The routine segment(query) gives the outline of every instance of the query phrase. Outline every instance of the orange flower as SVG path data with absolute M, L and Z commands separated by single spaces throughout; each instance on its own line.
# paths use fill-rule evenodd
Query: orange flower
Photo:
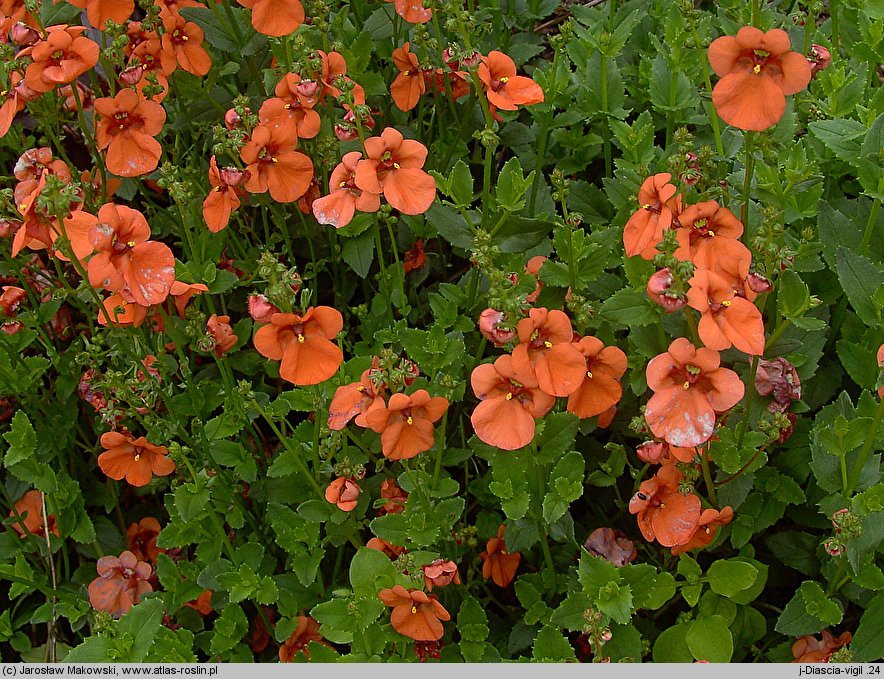
M 314 79 L 320 80 L 323 84 L 323 88 L 320 94 L 320 99 L 327 95 L 337 98 L 341 96 L 341 91 L 334 85 L 339 78 L 352 85 L 351 93 L 355 105 L 365 104 L 365 94 L 363 88 L 346 75 L 347 67 L 345 58 L 339 53 L 333 51 L 326 54 L 321 50 L 317 50 L 315 54 L 321 59 L 321 70 Z
M 583 383 L 586 370 L 586 363 L 584 355 L 572 342 L 573 332 L 570 320 L 566 314 L 559 310 L 548 310 L 544 308 L 534 308 L 529 310 L 529 317 L 518 321 L 517 328 L 520 344 L 515 347 L 512 353 L 513 369 L 523 374 L 534 374 L 540 389 L 551 396 L 568 396 L 577 390 Z
M 488 540 L 486 544 L 486 550 L 479 555 L 483 562 L 482 576 L 486 579 L 491 578 L 495 584 L 501 587 L 507 587 L 514 578 L 522 557 L 521 552 L 508 553 L 503 537 L 505 530 L 505 525 L 500 525 L 497 536 Z
M 850 631 L 846 631 L 836 638 L 826 628 L 822 633 L 822 639 L 818 639 L 812 635 L 805 635 L 796 640 L 792 646 L 793 662 L 802 663 L 827 663 L 834 651 L 846 645 L 852 641 L 852 635 Z
M 356 186 L 364 191 L 377 194 L 382 193 L 392 207 L 405 214 L 414 215 L 424 213 L 435 200 L 435 180 L 422 169 L 427 156 L 426 146 L 415 140 L 405 140 L 402 134 L 393 128 L 387 127 L 379 137 L 371 137 L 365 140 L 366 159 L 361 160 L 357 163 L 355 175 Z
M 156 564 L 158 555 L 167 551 L 157 547 L 156 542 L 161 528 L 158 520 L 152 517 L 145 517 L 140 522 L 130 524 L 127 530 L 127 541 L 128 547 L 138 560 Z
M 89 24 L 98 29 L 104 31 L 106 22 L 110 20 L 118 24 L 124 24 L 131 15 L 135 5 L 134 0 L 68 0 L 68 3 L 80 9 L 85 9 Z
M 505 321 L 505 313 L 491 308 L 488 308 L 481 312 L 478 323 L 479 332 L 496 346 L 501 347 L 518 336 L 514 327 Z
M 618 567 L 622 567 L 631 562 L 637 557 L 637 551 L 633 542 L 621 531 L 606 527 L 601 527 L 594 530 L 588 537 L 584 544 L 585 549 L 595 556 L 603 558 Z
M 357 166 L 362 157 L 360 152 L 354 151 L 344 155 L 341 161 L 332 172 L 329 181 L 329 194 L 314 201 L 312 207 L 312 211 L 319 224 L 331 224 L 337 228 L 341 228 L 349 224 L 357 210 L 364 212 L 376 212 L 380 206 L 380 193 L 374 193 L 360 189 L 356 184 L 356 174 Z
M 146 307 L 163 302 L 168 297 L 174 278 L 174 254 L 164 243 L 149 240 L 150 228 L 141 212 L 109 202 L 101 207 L 97 217 L 81 211 L 73 213 L 69 219 L 65 220 L 66 228 L 75 256 L 81 258 L 93 249 L 97 251 L 89 260 L 87 268 L 90 285 L 120 293 L 123 298 Z
M 743 298 L 736 296 L 727 279 L 709 270 L 697 270 L 689 282 L 690 288 L 687 294 L 688 305 L 701 313 L 698 329 L 701 340 L 708 348 L 720 351 L 733 347 L 749 355 L 760 355 L 764 352 L 765 341 L 763 321 L 760 311 L 754 304 Z
M 440 639 L 444 633 L 444 629 L 440 621 L 450 621 L 450 615 L 434 595 L 430 595 L 418 590 L 408 590 L 401 585 L 397 585 L 390 589 L 381 590 L 378 595 L 381 601 L 387 606 L 394 607 L 391 616 L 391 623 L 394 629 L 401 634 L 417 641 L 434 641 Z
M 655 436 L 665 439 L 670 445 L 688 448 L 702 444 L 712 436 L 717 413 L 724 412 L 738 403 L 744 395 L 745 388 L 735 371 L 720 367 L 719 352 L 706 347 L 698 349 L 685 338 L 678 338 L 671 343 L 667 352 L 650 360 L 646 372 L 648 386 L 655 392 L 648 402 L 645 412 L 645 418 Z
M 212 336 L 215 341 L 214 352 L 215 356 L 219 358 L 226 353 L 236 345 L 238 338 L 234 333 L 229 323 L 230 317 L 225 315 L 220 317 L 213 313 L 207 321 L 207 333 Z
M 46 39 L 20 51 L 18 57 L 30 55 L 33 60 L 26 70 L 24 80 L 27 87 L 36 92 L 47 92 L 59 85 L 72 82 L 95 66 L 99 57 L 99 45 L 81 34 L 88 29 L 82 26 L 48 26 Z
M 646 179 L 639 189 L 638 200 L 641 207 L 630 217 L 625 226 L 623 237 L 627 257 L 638 255 L 647 260 L 651 260 L 658 253 L 656 246 L 662 239 L 663 233 L 671 227 L 673 220 L 681 211 L 681 198 L 675 186 L 669 183 L 672 177 L 670 173 L 660 173 Z
M 410 52 L 410 42 L 405 42 L 402 46 L 394 50 L 392 56 L 394 64 L 400 72 L 390 86 L 390 92 L 397 107 L 403 111 L 409 111 L 416 106 L 421 96 L 426 90 L 426 84 L 416 55 Z
M 107 450 L 98 456 L 99 467 L 108 477 L 117 480 L 125 479 L 132 485 L 138 487 L 146 485 L 151 481 L 154 475 L 165 476 L 173 472 L 176 467 L 174 462 L 165 456 L 169 453 L 166 447 L 151 444 L 143 436 L 135 440 L 129 432 L 125 430 L 121 432 L 112 431 L 103 434 L 100 440 L 102 446 Z
M 105 611 L 118 618 L 128 612 L 140 599 L 141 595 L 154 591 L 149 581 L 153 570 L 149 564 L 138 560 L 131 551 L 123 551 L 119 557 L 107 556 L 100 558 L 97 563 L 98 577 L 89 584 L 88 588 L 90 603 L 96 610 Z
M 380 498 L 389 500 L 379 508 L 378 514 L 395 514 L 405 512 L 405 504 L 407 501 L 408 493 L 398 486 L 395 480 L 391 478 L 383 481 L 381 485 Z
M 205 589 L 198 597 L 192 601 L 184 603 L 184 606 L 192 608 L 198 612 L 202 616 L 209 615 L 213 610 L 211 605 L 212 595 L 212 590 Z
M 720 511 L 713 509 L 706 509 L 700 514 L 698 526 L 686 543 L 672 547 L 671 552 L 674 556 L 687 551 L 704 547 L 712 542 L 719 526 L 726 525 L 732 521 L 734 513 L 730 506 L 726 506 Z
M 876 355 L 877 364 L 880 370 L 884 366 L 884 343 L 879 348 Z M 878 387 L 877 392 L 879 398 L 884 398 L 884 384 Z
M 275 97 L 263 102 L 259 112 L 259 122 L 271 128 L 281 126 L 295 125 L 298 137 L 306 139 L 314 137 L 320 131 L 320 116 L 313 108 L 318 103 L 321 84 L 311 80 L 302 80 L 299 74 L 286 73 L 274 89 Z
M 112 98 L 106 97 L 95 100 L 94 108 L 99 117 L 97 122 L 96 139 L 99 149 L 107 149 L 107 170 L 123 177 L 141 176 L 155 170 L 163 149 L 154 137 L 159 134 L 166 120 L 166 113 L 161 105 L 144 97 L 131 88 L 123 88 Z
M 328 646 L 319 631 L 320 627 L 318 622 L 310 616 L 297 615 L 298 624 L 296 628 L 290 636 L 279 649 L 279 658 L 280 662 L 293 662 L 294 656 L 299 653 L 303 653 L 306 659 L 310 660 L 308 646 L 311 641 Z
M 118 292 L 106 298 L 103 302 L 103 309 L 98 314 L 98 321 L 101 326 L 111 325 L 115 327 L 140 327 L 148 316 L 149 307 L 134 303 L 127 302 Z
M 45 528 L 43 518 L 43 501 L 41 492 L 37 490 L 28 490 L 14 505 L 15 512 L 10 512 L 10 517 L 21 516 L 21 521 L 16 520 L 11 524 L 13 529 L 23 538 L 27 533 L 45 539 Z M 50 514 L 46 521 L 50 532 L 58 538 L 59 534 L 55 515 Z
M 623 394 L 620 380 L 627 368 L 627 358 L 623 351 L 614 346 L 605 347 L 599 339 L 591 336 L 581 338 L 576 346 L 585 357 L 585 377 L 580 387 L 568 397 L 567 410 L 581 418 L 587 418 L 602 414 L 618 402 Z
M 678 488 L 684 477 L 674 464 L 661 466 L 655 476 L 641 484 L 638 491 L 629 502 L 629 512 L 637 515 L 638 526 L 645 539 L 651 542 L 656 538 L 662 546 L 671 547 L 688 543 L 698 526 L 701 513 L 701 503 L 699 498 L 692 493 L 682 494 Z
M 307 156 L 295 150 L 297 139 L 295 125 L 271 128 L 260 124 L 253 130 L 250 141 L 240 150 L 240 157 L 247 165 L 249 176 L 244 185 L 245 189 L 252 193 L 259 194 L 269 191 L 273 200 L 282 203 L 294 202 L 306 192 L 313 178 L 313 163 Z
M 181 16 L 177 14 L 168 14 L 162 19 L 165 32 L 162 37 L 162 49 L 168 54 L 174 55 L 177 65 L 185 71 L 197 76 L 202 76 L 208 73 L 212 65 L 211 57 L 202 46 L 204 32 L 197 24 L 187 21 Z
M 423 7 L 422 0 L 385 0 L 388 2 L 394 2 L 394 8 L 397 14 L 408 23 L 415 24 L 423 24 L 429 21 L 432 17 L 432 11 Z
M 514 370 L 511 355 L 502 355 L 492 364 L 483 364 L 476 367 L 471 374 L 471 386 L 480 402 L 471 414 L 471 422 L 477 437 L 485 443 L 506 450 L 516 450 L 529 444 L 535 436 L 535 419 L 545 416 L 555 404 L 555 398 L 539 389 L 535 375 Z
M 369 369 L 363 372 L 359 381 L 338 387 L 329 406 L 328 426 L 331 430 L 341 431 L 354 416 L 356 425 L 366 428 L 365 415 L 373 404 L 383 405 L 383 400 L 380 394 L 369 377 L 371 370 Z
M 219 170 L 214 154 L 210 159 L 210 164 L 208 176 L 212 189 L 203 202 L 202 211 L 204 219 L 210 231 L 215 233 L 227 227 L 232 212 L 238 209 L 241 203 L 239 195 L 243 193 L 238 187 L 241 182 L 247 178 L 246 172 L 229 167 Z
M 365 415 L 365 423 L 374 431 L 381 434 L 382 451 L 385 457 L 392 460 L 408 459 L 432 448 L 434 441 L 434 423 L 439 420 L 448 408 L 449 402 L 444 397 L 431 397 L 425 389 L 419 389 L 409 396 L 401 393 L 393 394 L 386 406 L 382 405 L 370 409 Z
M 251 15 L 251 23 L 257 32 L 273 37 L 280 37 L 288 35 L 295 31 L 304 22 L 305 16 L 303 7 L 298 0 L 236 0 L 240 5 L 252 10 Z
M 478 76 L 485 86 L 486 93 L 492 112 L 498 108 L 504 110 L 516 110 L 520 104 L 526 106 L 541 103 L 545 100 L 542 88 L 529 77 L 516 75 L 516 68 L 512 59 L 500 51 L 492 51 L 486 56 L 481 57 L 482 62 L 478 67 Z
M 764 32 L 752 26 L 740 28 L 736 36 L 723 36 L 710 43 L 708 56 L 711 67 L 721 79 L 713 89 L 712 98 L 717 113 L 725 122 L 740 129 L 759 131 L 767 129 L 779 121 L 785 110 L 785 96 L 794 94 L 806 88 L 811 78 L 811 68 L 804 56 L 791 50 L 789 35 L 779 28 Z
M 678 225 L 676 236 L 680 246 L 674 253 L 677 258 L 683 261 L 692 261 L 697 268 L 719 270 L 723 262 L 735 259 L 744 260 L 747 271 L 751 260 L 751 252 L 738 240 L 743 233 L 743 225 L 731 211 L 718 205 L 717 201 L 707 201 L 686 207 L 677 217 Z
M 391 560 L 395 560 L 402 554 L 408 551 L 403 547 L 397 546 L 377 537 L 374 537 L 366 542 L 366 547 L 386 554 Z
M 404 253 L 403 258 L 403 268 L 406 274 L 422 268 L 426 265 L 426 254 L 423 248 L 423 239 L 418 237 L 415 241 L 413 246 Z
M 422 567 L 424 578 L 425 586 L 430 592 L 434 587 L 442 587 L 452 583 L 457 585 L 461 584 L 456 564 L 452 560 L 437 559 L 432 562 Z
M 7 133 L 16 115 L 25 108 L 25 102 L 38 97 L 40 93 L 35 92 L 25 85 L 22 74 L 13 70 L 9 75 L 9 86 L 5 93 L 0 94 L 0 129 L 0 139 Z
M 355 479 L 342 477 L 338 477 L 330 483 L 325 492 L 325 497 L 328 502 L 336 504 L 339 509 L 348 512 L 353 510 L 357 506 L 359 497 L 361 490 Z
M 343 359 L 343 355 L 339 347 L 332 342 L 343 326 L 343 318 L 337 310 L 326 306 L 311 307 L 302 315 L 291 313 L 276 313 L 270 318 L 270 323 L 259 328 L 254 337 L 255 347 L 261 355 L 272 360 L 281 360 L 280 377 L 296 385 L 310 385 L 322 382 L 335 374 Z
M 535 289 L 525 297 L 525 301 L 529 304 L 534 304 L 541 293 L 543 285 L 539 278 L 539 274 L 543 264 L 547 261 L 547 257 L 540 255 L 536 255 L 528 260 L 525 266 L 525 273 L 534 277 L 536 281 Z

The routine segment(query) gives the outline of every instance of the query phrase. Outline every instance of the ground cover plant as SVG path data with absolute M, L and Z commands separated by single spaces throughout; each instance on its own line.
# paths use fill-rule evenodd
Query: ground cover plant
M 789 662 L 875 661 L 884 656 L 881 451 L 884 447 L 884 215 L 884 93 L 884 16 L 880 4 L 851 0 L 765 1 L 339 0 L 0 0 L 0 316 L 0 507 L 0 657 L 3 661 L 300 662 Z

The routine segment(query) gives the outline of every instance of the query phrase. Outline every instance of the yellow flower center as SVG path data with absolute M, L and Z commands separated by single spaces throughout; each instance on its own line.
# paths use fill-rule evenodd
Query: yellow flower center
M 141 455 L 137 453 L 134 455 L 134 459 L 136 462 L 140 460 Z
M 505 400 L 510 401 L 508 400 L 512 400 L 513 396 L 514 395 L 510 392 L 508 392 L 505 397 Z
M 400 170 L 400 166 L 399 164 L 394 162 L 393 165 L 394 169 L 398 170 L 399 168 Z
M 591 379 L 593 378 L 593 375 L 591 371 L 587 371 L 586 374 L 587 377 Z
M 683 388 L 684 390 L 688 390 L 690 387 L 690 383 L 687 381 L 686 380 L 683 384 Z
M 505 84 L 508 82 L 509 78 L 505 76 L 500 78 L 500 82 L 503 84 Z
M 413 605 L 411 609 L 411 613 L 414 614 L 418 613 L 417 612 L 417 607 Z
M 299 343 L 304 343 L 305 339 L 304 335 L 298 332 L 297 337 Z
M 760 74 L 761 68 L 761 66 L 757 64 L 753 67 L 753 73 L 757 75 Z
M 133 241 L 128 241 L 127 244 L 128 247 L 132 248 L 135 246 L 135 242 Z
M 406 423 L 411 426 L 414 422 L 413 418 L 410 416 L 409 415 L 406 419 Z
M 548 349 L 552 348 L 553 344 L 549 341 L 547 340 L 543 342 L 544 346 L 544 347 Z
M 721 306 L 725 307 L 726 308 L 730 307 L 732 304 L 732 302 L 728 300 L 726 300 L 721 302 Z

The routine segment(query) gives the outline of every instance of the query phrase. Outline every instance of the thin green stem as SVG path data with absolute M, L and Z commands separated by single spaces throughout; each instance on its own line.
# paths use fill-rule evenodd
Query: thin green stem
M 715 491 L 715 485 L 713 482 L 709 463 L 708 450 L 708 446 L 703 446 L 701 454 L 700 454 L 703 476 L 708 495 L 708 499 L 713 508 L 718 508 L 718 504 Z
M 316 480 L 310 472 L 300 455 L 299 451 L 291 447 L 287 438 L 282 433 L 273 421 L 257 403 L 253 402 L 250 406 L 255 408 L 266 422 L 283 446 L 290 454 L 295 464 L 302 476 L 308 483 L 314 491 L 319 499 L 325 501 L 325 497 L 324 493 Z
M 845 497 L 849 498 L 859 482 L 863 471 L 874 449 L 874 445 L 878 430 L 884 417 L 884 398 L 879 400 L 879 404 L 872 422 L 867 431 L 864 443 L 848 478 L 845 488 Z
M 746 131 L 744 139 L 745 154 L 744 169 L 744 178 L 742 194 L 741 219 L 744 229 L 743 238 L 748 240 L 749 234 L 749 207 L 752 177 L 753 172 L 752 153 L 752 147 L 754 139 L 754 133 L 750 131 Z
M 880 199 L 874 199 L 869 215 L 861 243 L 857 252 L 861 255 L 864 255 L 869 247 L 873 236 L 881 205 Z

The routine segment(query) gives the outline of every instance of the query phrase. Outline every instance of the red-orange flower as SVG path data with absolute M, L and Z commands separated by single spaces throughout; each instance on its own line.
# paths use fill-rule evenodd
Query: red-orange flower
M 343 511 L 351 511 L 357 506 L 359 497 L 361 490 L 355 479 L 343 477 L 338 477 L 332 481 L 326 489 L 325 494 L 325 499 L 329 502 L 337 505 L 337 507 Z
M 397 14 L 408 23 L 415 24 L 423 24 L 429 21 L 432 17 L 432 10 L 424 8 L 421 0 L 385 0 L 388 2 L 394 2 L 394 8 Z
M 270 323 L 259 328 L 254 337 L 255 347 L 261 355 L 272 360 L 281 360 L 280 377 L 296 385 L 310 385 L 322 382 L 335 374 L 343 359 L 343 355 L 339 347 L 332 341 L 343 327 L 343 316 L 336 310 L 328 306 L 311 307 L 302 315 L 291 313 L 276 313 L 270 318 Z
M 101 207 L 96 217 L 82 211 L 75 212 L 65 221 L 66 231 L 75 255 L 81 259 L 95 249 L 95 254 L 90 258 L 87 267 L 90 285 L 121 294 L 124 299 L 146 307 L 163 302 L 168 297 L 174 278 L 174 254 L 164 243 L 149 240 L 150 228 L 141 212 L 109 202 Z
M 506 450 L 516 450 L 529 444 L 534 438 L 536 426 L 535 419 L 545 416 L 555 404 L 555 397 L 539 389 L 536 378 L 531 372 L 519 372 L 514 369 L 511 355 L 502 355 L 492 364 L 481 364 L 474 369 L 471 375 L 471 386 L 480 402 L 471 414 L 471 422 L 477 437 L 485 443 Z
M 359 381 L 338 387 L 329 406 L 328 425 L 331 430 L 338 431 L 343 429 L 351 419 L 355 418 L 355 424 L 362 427 L 367 427 L 365 420 L 365 414 L 372 405 L 380 401 L 379 406 L 383 403 L 382 397 L 369 377 L 372 370 L 368 369 L 363 372 Z
M 215 341 L 214 352 L 215 356 L 220 358 L 222 356 L 236 345 L 238 338 L 233 332 L 229 322 L 231 317 L 225 315 L 220 317 L 213 313 L 208 320 L 206 328 L 208 333 Z
M 387 500 L 378 510 L 378 514 L 395 514 L 405 512 L 405 504 L 407 501 L 408 493 L 398 486 L 395 479 L 390 478 L 384 480 L 381 485 L 380 498 Z
M 355 185 L 364 191 L 377 194 L 382 193 L 391 206 L 405 214 L 414 215 L 424 213 L 435 200 L 435 180 L 422 169 L 427 157 L 427 148 L 417 140 L 405 140 L 402 134 L 394 128 L 387 127 L 379 137 L 371 137 L 365 140 L 366 159 L 361 160 L 357 163 L 355 175 Z
M 89 23 L 95 28 L 104 31 L 106 22 L 110 20 L 118 24 L 125 24 L 126 20 L 131 16 L 135 5 L 134 0 L 67 0 L 69 4 L 80 9 L 85 9 Z
M 662 438 L 673 446 L 690 447 L 702 444 L 711 437 L 715 427 L 716 413 L 724 412 L 738 403 L 744 395 L 745 388 L 735 371 L 720 367 L 719 352 L 706 347 L 698 349 L 685 338 L 678 338 L 671 343 L 667 352 L 650 360 L 646 372 L 648 386 L 655 392 L 647 404 L 645 418 L 655 436 Z
M 331 224 L 336 228 L 341 228 L 349 224 L 357 210 L 364 212 L 376 212 L 380 206 L 380 192 L 376 193 L 360 189 L 356 183 L 356 168 L 362 157 L 360 152 L 354 151 L 344 155 L 341 162 L 332 171 L 329 181 L 329 194 L 314 201 L 312 205 L 312 211 L 319 224 Z
M 426 90 L 426 84 L 416 55 L 410 51 L 410 42 L 405 42 L 402 46 L 394 50 L 392 56 L 394 64 L 399 71 L 399 73 L 390 86 L 390 92 L 397 107 L 403 111 L 409 111 L 416 106 L 421 96 Z
M 20 536 L 24 537 L 28 533 L 45 539 L 45 528 L 43 518 L 43 501 L 41 492 L 37 490 L 28 490 L 14 505 L 15 512 L 10 512 L 10 517 L 15 517 L 17 513 L 21 517 L 21 521 L 17 520 L 12 523 L 12 527 Z M 59 534 L 55 515 L 50 514 L 46 521 L 50 532 L 58 538 Z
M 215 233 L 227 227 L 232 212 L 238 209 L 241 203 L 239 195 L 243 191 L 237 186 L 248 177 L 245 172 L 234 168 L 225 168 L 219 171 L 214 154 L 210 159 L 210 164 L 208 176 L 212 189 L 203 202 L 202 213 L 209 230 Z
M 297 615 L 298 624 L 296 628 L 279 649 L 279 658 L 280 662 L 293 662 L 294 656 L 299 653 L 303 653 L 306 659 L 310 660 L 308 646 L 311 641 L 328 646 L 323 637 L 319 631 L 320 627 L 318 622 L 310 616 Z
M 161 527 L 157 519 L 150 517 L 146 517 L 139 522 L 130 524 L 127 530 L 127 541 L 128 547 L 138 560 L 156 564 L 158 555 L 167 550 L 157 547 L 156 543 Z
M 827 663 L 834 651 L 846 645 L 852 641 L 852 635 L 850 631 L 846 631 L 836 638 L 825 628 L 822 632 L 822 639 L 818 639 L 812 635 L 805 635 L 796 640 L 792 646 L 793 662 L 800 663 Z
M 213 610 L 211 605 L 212 595 L 212 591 L 207 589 L 206 589 L 195 599 L 184 604 L 184 606 L 192 608 L 198 612 L 202 616 L 209 615 Z
M 202 46 L 204 32 L 197 24 L 187 21 L 181 16 L 177 14 L 168 14 L 162 19 L 165 31 L 162 37 L 162 46 L 165 53 L 173 54 L 180 68 L 194 75 L 202 76 L 208 73 L 212 65 L 211 57 Z
M 680 260 L 693 262 L 697 268 L 719 270 L 723 262 L 735 259 L 744 260 L 747 270 L 751 260 L 751 252 L 738 240 L 743 233 L 743 225 L 731 211 L 718 205 L 717 201 L 706 201 L 686 207 L 678 216 L 678 227 L 676 235 L 680 247 L 673 253 Z
M 512 368 L 522 374 L 533 373 L 541 390 L 553 396 L 568 396 L 576 391 L 584 381 L 586 369 L 585 357 L 573 343 L 573 332 L 570 320 L 566 314 L 559 310 L 548 310 L 544 308 L 532 308 L 529 312 L 529 316 L 519 321 L 517 327 L 520 344 L 515 347 L 512 353 Z
M 429 595 L 419 590 L 408 590 L 399 584 L 390 589 L 381 590 L 378 595 L 381 601 L 387 606 L 394 607 L 391 616 L 391 624 L 396 631 L 417 641 L 432 641 L 440 639 L 444 633 L 444 629 L 440 621 L 450 621 L 450 615 L 434 595 Z
M 388 556 L 391 560 L 395 560 L 402 554 L 408 551 L 403 547 L 394 545 L 380 538 L 374 537 L 366 542 L 366 548 L 382 552 Z
M 884 343 L 882 343 L 877 352 L 876 357 L 878 367 L 880 368 L 884 367 Z M 877 392 L 879 398 L 884 398 L 884 384 L 878 387 Z
M 295 150 L 297 138 L 296 129 L 293 125 L 270 128 L 264 125 L 256 126 L 249 141 L 240 151 L 240 157 L 247 165 L 249 176 L 243 187 L 251 193 L 261 194 L 269 191 L 273 200 L 282 203 L 294 202 L 306 192 L 313 178 L 313 162 L 305 155 Z
M 779 121 L 785 110 L 785 96 L 794 94 L 806 88 L 811 78 L 811 68 L 804 56 L 791 50 L 789 35 L 779 28 L 764 32 L 752 26 L 740 28 L 736 36 L 722 36 L 711 43 L 707 52 L 711 68 L 721 78 L 712 91 L 712 100 L 718 114 L 725 122 L 743 130 L 765 130 Z
M 138 560 L 132 552 L 124 551 L 119 557 L 107 556 L 100 558 L 97 563 L 98 577 L 89 584 L 88 588 L 90 603 L 96 610 L 105 611 L 118 618 L 128 612 L 139 600 L 142 595 L 154 590 L 148 581 L 152 573 L 152 567 L 147 563 Z
M 456 564 L 452 560 L 437 559 L 432 562 L 422 567 L 425 585 L 428 591 L 432 591 L 433 587 L 442 587 L 451 584 L 461 584 L 461 582 Z
M 486 550 L 479 555 L 483 562 L 482 576 L 486 579 L 491 578 L 495 584 L 501 587 L 507 587 L 514 578 L 522 557 L 520 552 L 508 553 L 503 537 L 505 532 L 505 525 L 500 525 L 497 536 L 488 540 L 486 544 Z
M 760 311 L 753 303 L 741 297 L 736 296 L 727 279 L 710 270 L 697 270 L 689 282 L 690 288 L 687 294 L 688 305 L 701 313 L 698 329 L 700 338 L 708 348 L 720 351 L 733 347 L 749 355 L 760 355 L 764 352 L 765 341 L 763 321 Z
M 650 542 L 656 539 L 662 545 L 668 547 L 685 544 L 694 533 L 699 523 L 701 512 L 701 501 L 694 493 L 682 494 L 678 488 L 684 477 L 674 464 L 661 466 L 655 476 L 641 484 L 639 490 L 630 501 L 629 510 L 631 514 L 636 514 L 639 528 L 643 536 Z
M 99 149 L 107 149 L 106 164 L 109 171 L 123 177 L 141 176 L 155 170 L 163 149 L 154 137 L 159 134 L 166 120 L 166 113 L 161 105 L 144 97 L 130 87 L 119 90 L 114 98 L 106 97 L 97 99 L 93 105 L 98 117 L 96 139 Z
M 614 346 L 605 347 L 600 339 L 590 336 L 585 336 L 577 343 L 577 347 L 585 358 L 585 377 L 580 387 L 568 397 L 567 410 L 581 418 L 587 418 L 602 414 L 618 402 L 623 394 L 620 380 L 627 368 L 627 358 L 623 351 Z
M 485 86 L 486 95 L 493 111 L 497 108 L 504 110 L 517 110 L 518 106 L 527 106 L 544 102 L 544 94 L 542 88 L 530 78 L 517 75 L 515 64 L 510 57 L 499 51 L 492 51 L 486 56 L 482 56 L 478 69 L 478 76 Z
M 168 451 L 166 447 L 151 444 L 143 437 L 134 440 L 129 431 L 118 432 L 113 431 L 103 434 L 100 440 L 102 446 L 107 450 L 98 456 L 99 467 L 108 477 L 117 480 L 125 479 L 132 485 L 138 487 L 148 484 L 154 476 L 165 476 L 172 473 L 176 467 L 174 462 L 167 457 Z
M 25 103 L 40 96 L 40 93 L 32 90 L 25 84 L 23 76 L 17 71 L 11 71 L 9 75 L 9 85 L 7 91 L 0 95 L 0 131 L 0 139 L 7 133 L 16 115 L 25 108 Z
M 70 83 L 97 64 L 99 56 L 99 45 L 81 34 L 87 30 L 84 26 L 71 26 L 60 25 L 48 27 L 46 39 L 21 51 L 17 57 L 29 55 L 33 60 L 25 71 L 24 82 L 34 92 L 48 92 L 58 85 Z
M 374 431 L 381 434 L 382 451 L 385 457 L 392 460 L 408 459 L 431 448 L 434 443 L 434 423 L 439 420 L 448 408 L 449 402 L 444 397 L 431 397 L 426 390 L 420 389 L 409 395 L 398 393 L 391 396 L 387 405 L 379 405 L 370 409 L 364 416 L 365 423 Z
M 322 85 L 315 81 L 302 79 L 300 75 L 287 72 L 276 86 L 274 91 L 275 97 L 266 100 L 262 105 L 259 112 L 259 122 L 271 128 L 294 124 L 298 137 L 306 139 L 316 136 L 320 129 L 320 116 L 313 108 L 319 101 L 319 96 Z
M 236 0 L 239 4 L 252 10 L 251 15 L 251 23 L 257 32 L 273 37 L 280 37 L 291 34 L 304 22 L 305 16 L 302 4 L 297 0 Z
M 732 521 L 734 513 L 732 507 L 726 506 L 720 511 L 711 508 L 705 510 L 701 513 L 697 527 L 687 542 L 672 547 L 670 552 L 674 555 L 704 547 L 712 542 L 719 526 L 726 525 Z
M 659 173 L 645 179 L 639 190 L 638 200 L 641 207 L 628 220 L 624 228 L 623 240 L 627 256 L 639 256 L 649 261 L 658 253 L 656 246 L 662 239 L 663 233 L 671 227 L 673 220 L 681 211 L 681 198 L 675 186 L 669 183 L 672 177 L 670 173 Z

